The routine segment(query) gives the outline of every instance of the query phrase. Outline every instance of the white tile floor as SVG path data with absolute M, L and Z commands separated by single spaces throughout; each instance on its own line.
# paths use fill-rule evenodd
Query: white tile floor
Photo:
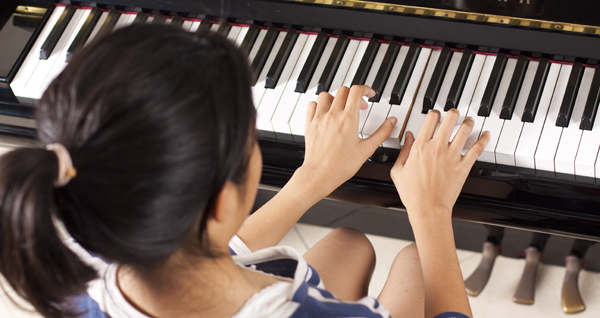
M 587 307 L 584 312 L 573 315 L 567 315 L 562 312 L 560 305 L 560 293 L 565 270 L 563 266 L 543 265 L 539 268 L 535 302 L 532 306 L 515 304 L 511 300 L 524 265 L 524 260 L 498 256 L 490 280 L 480 295 L 476 297 L 470 297 L 471 304 L 474 316 L 483 318 L 508 317 L 546 318 L 551 317 L 600 317 L 600 273 L 582 271 L 579 280 L 580 291 Z M 377 256 L 377 263 L 369 291 L 370 296 L 378 295 L 384 284 L 388 272 L 396 253 L 411 242 L 374 235 L 367 235 L 374 246 Z M 291 246 L 303 253 L 328 233 L 330 228 L 299 223 L 287 234 L 280 244 Z M 13 304 L 4 292 L 0 291 L 0 318 L 40 318 L 38 314 L 21 309 Z M 468 277 L 479 263 L 481 253 L 459 250 L 458 255 L 464 277 Z
M 483 318 L 508 317 L 546 318 L 551 317 L 600 317 L 600 273 L 594 273 L 583 270 L 580 274 L 579 281 L 580 292 L 586 305 L 586 310 L 578 314 L 570 315 L 564 314 L 561 309 L 561 289 L 565 271 L 564 267 L 543 264 L 538 271 L 538 282 L 536 288 L 535 303 L 531 305 L 521 305 L 512 302 L 512 296 L 520 278 L 525 263 L 524 259 L 517 259 L 499 256 L 496 260 L 490 279 L 484 289 L 478 297 L 469 297 L 474 316 Z M 398 251 L 412 242 L 367 234 L 374 246 L 377 256 L 377 263 L 368 295 L 376 297 L 383 287 L 387 274 Z M 281 245 L 288 245 L 304 252 L 327 234 L 330 228 L 298 223 L 282 241 Z M 481 259 L 481 253 L 459 250 L 458 255 L 464 278 L 468 277 L 478 265 Z

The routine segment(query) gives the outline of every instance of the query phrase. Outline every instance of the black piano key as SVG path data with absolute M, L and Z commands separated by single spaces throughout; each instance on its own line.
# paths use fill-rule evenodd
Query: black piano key
M 98 31 L 97 37 L 100 37 L 110 33 L 113 30 L 121 15 L 122 14 L 115 9 L 111 9 L 108 14 L 108 15 Z
M 183 20 L 180 16 L 174 16 L 171 21 L 170 25 L 173 26 L 180 28 L 182 25 L 184 21 Z
M 591 85 L 589 94 L 586 103 L 583 115 L 581 120 L 580 129 L 588 130 L 592 130 L 596 115 L 598 107 L 598 103 L 600 102 L 600 70 L 597 68 L 594 74 Z
M 152 24 L 164 24 L 166 20 L 166 18 L 163 14 L 159 13 L 157 13 L 154 17 L 152 21 Z
M 319 61 L 325 48 L 328 38 L 324 32 L 320 32 L 317 37 L 310 52 L 297 80 L 295 92 L 301 93 L 305 93 Z
M 406 88 L 408 84 L 413 71 L 420 52 L 420 46 L 416 43 L 412 43 L 408 51 L 397 80 L 394 86 L 390 100 L 390 104 L 400 105 L 404 95 Z
M 329 59 L 318 83 L 317 89 L 316 93 L 317 95 L 324 91 L 328 92 L 331 86 L 332 82 L 340 64 L 349 43 L 349 40 L 347 36 L 342 34 L 338 38 Z
M 369 72 L 379 48 L 380 44 L 378 40 L 374 38 L 372 38 L 369 43 L 365 52 L 362 58 L 356 73 L 350 86 L 357 85 L 364 85 Z
M 246 54 L 249 54 L 258 36 L 260 30 L 257 25 L 251 25 L 248 30 L 240 47 Z M 201 23 L 202 24 L 207 19 L 203 19 Z M 211 28 L 209 26 L 209 28 L 207 30 Z
M 201 22 L 196 31 L 196 33 L 200 33 L 207 32 L 211 29 L 212 25 L 208 17 L 205 17 Z M 256 25 L 252 25 L 254 26 L 256 30 L 258 30 Z M 248 32 L 250 33 L 250 30 L 252 30 L 252 28 L 251 26 Z
M 458 67 L 456 75 L 454 79 L 448 95 L 444 110 L 447 111 L 453 108 L 457 108 L 461 97 L 464 86 L 472 65 L 474 59 L 474 55 L 471 49 L 465 49 L 462 57 Z
M 383 60 L 380 68 L 375 78 L 372 88 L 375 91 L 376 95 L 368 99 L 371 102 L 379 102 L 384 89 L 386 85 L 400 49 L 401 47 L 397 41 L 391 41 L 389 45 Z
M 267 32 L 264 39 L 261 44 L 254 59 L 252 63 L 251 68 L 254 72 L 254 84 L 256 84 L 268 57 L 273 47 L 279 33 L 276 27 L 270 27 Z
M 497 91 L 499 85 L 503 74 L 507 59 L 505 53 L 498 53 L 496 60 L 493 67 L 491 75 L 488 82 L 478 111 L 478 115 L 488 117 L 490 113 Z
M 47 60 L 50 56 L 56 45 L 70 21 L 72 17 L 76 10 L 72 5 L 67 5 L 54 26 L 46 39 L 40 49 L 40 59 Z
M 147 15 L 143 12 L 139 12 L 136 16 L 132 24 L 143 23 L 141 24 L 146 23 L 147 19 L 148 19 Z
M 432 77 L 425 93 L 423 104 L 422 113 L 424 114 L 428 113 L 429 110 L 433 109 L 439 93 L 439 90 L 444 79 L 452 54 L 450 47 L 444 47 L 441 52 L 433 72 Z
M 525 106 L 524 112 L 522 116 L 522 122 L 533 122 L 539 105 L 540 100 L 546 80 L 550 64 L 548 58 L 542 58 L 539 63 L 529 96 Z
M 223 37 L 227 37 L 230 31 L 232 26 L 226 21 L 223 21 L 219 26 L 217 33 L 223 36 Z
M 287 63 L 289 56 L 295 45 L 299 34 L 293 29 L 288 30 L 288 31 L 280 49 L 276 56 L 270 69 L 267 74 L 267 76 L 265 84 L 265 88 L 270 88 L 272 89 L 276 87 L 285 65 Z
M 75 52 L 84 46 L 93 30 L 98 21 L 101 16 L 102 12 L 96 7 L 91 10 L 82 27 L 77 34 L 71 45 L 69 47 L 67 51 L 66 58 L 66 62 L 69 62 Z
M 584 68 L 580 62 L 575 62 L 572 69 L 567 85 L 565 93 L 557 119 L 556 126 L 567 127 L 569 123 L 573 109 L 579 87 L 583 74 Z
M 500 119 L 510 120 L 513 114 L 515 105 L 520 91 L 527 67 L 528 61 L 526 56 L 520 56 L 517 61 L 513 75 L 504 101 L 502 107 L 500 114 Z

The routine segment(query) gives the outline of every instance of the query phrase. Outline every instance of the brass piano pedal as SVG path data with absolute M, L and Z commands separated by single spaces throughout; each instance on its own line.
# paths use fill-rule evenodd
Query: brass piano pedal
M 517 288 L 513 296 L 513 302 L 517 303 L 530 305 L 534 303 L 535 283 L 537 270 L 540 263 L 541 262 L 542 252 L 535 247 L 530 246 L 526 250 L 526 262 L 524 270 Z
M 465 281 L 465 286 L 468 294 L 472 296 L 476 296 L 482 291 L 486 284 L 491 274 L 496 257 L 500 254 L 500 246 L 488 241 L 484 243 L 482 260 L 477 268 Z
M 517 303 L 530 305 L 534 303 L 536 276 L 537 271 L 542 259 L 542 253 L 549 237 L 549 234 L 533 233 L 531 242 L 525 252 L 526 264 L 516 291 L 513 296 L 513 302 Z
M 583 268 L 583 260 L 578 258 L 577 256 L 570 255 L 566 257 L 565 263 L 566 267 L 566 272 L 562 288 L 562 311 L 568 314 L 578 313 L 585 310 L 585 305 L 582 301 L 578 286 L 578 278 L 580 270 Z
M 564 312 L 568 314 L 577 313 L 585 310 L 585 306 L 579 292 L 578 283 L 578 279 L 579 273 L 583 267 L 584 261 L 584 257 L 589 247 L 595 243 L 579 239 L 574 241 L 570 254 L 565 259 L 566 271 L 562 289 L 562 308 Z

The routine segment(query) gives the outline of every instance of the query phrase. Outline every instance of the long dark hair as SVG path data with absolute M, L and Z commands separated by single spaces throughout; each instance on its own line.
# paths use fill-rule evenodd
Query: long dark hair
M 195 35 L 168 26 L 154 25 L 134 25 L 119 30 L 104 38 L 96 40 L 81 51 L 47 89 L 39 103 L 36 116 L 41 144 L 61 143 L 68 149 L 78 173 L 65 187 L 53 188 L 58 172 L 58 161 L 54 153 L 41 149 L 18 149 L 0 157 L 0 271 L 16 291 L 46 317 L 63 317 L 76 315 L 65 310 L 63 303 L 70 296 L 85 292 L 85 284 L 96 277 L 96 273 L 60 241 L 51 218 L 61 220 L 70 234 L 82 247 L 106 260 L 142 269 L 152 269 L 168 259 L 192 234 L 200 243 L 200 254 L 211 256 L 210 245 L 203 233 L 208 215 L 220 190 L 228 179 L 240 185 L 244 184 L 255 125 L 255 112 L 252 102 L 247 58 L 228 41 L 214 34 Z

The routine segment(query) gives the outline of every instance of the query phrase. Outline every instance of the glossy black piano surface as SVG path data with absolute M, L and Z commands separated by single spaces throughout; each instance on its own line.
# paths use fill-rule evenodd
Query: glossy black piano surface
M 532 0 L 528 7 L 517 0 L 499 1 L 473 1 L 479 5 L 467 6 L 468 1 L 389 1 L 379 9 L 366 8 L 355 2 L 351 8 L 348 1 L 331 1 L 331 5 L 297 1 L 182 1 L 100 0 L 90 5 L 106 9 L 114 8 L 123 12 L 142 11 L 147 13 L 231 22 L 241 25 L 258 25 L 264 30 L 272 26 L 286 30 L 293 28 L 298 30 L 348 36 L 354 40 L 374 38 L 387 45 L 398 41 L 405 44 L 412 42 L 423 47 L 450 48 L 450 52 L 502 55 L 515 60 L 519 55 L 536 63 L 546 59 L 557 65 L 561 63 L 581 63 L 583 69 L 593 72 L 600 58 L 600 38 L 596 19 L 600 6 L 576 6 L 566 0 L 553 2 Z M 512 170 L 502 165 L 479 162 L 472 170 L 454 210 L 454 218 L 595 240 L 600 240 L 600 180 L 522 169 L 508 173 Z M 17 28 L 22 34 L 10 48 L 0 46 L 0 56 L 6 57 L 0 63 L 0 114 L 33 119 L 35 107 L 13 95 L 10 85 L 54 7 L 51 1 L 23 1 L 11 0 L 0 5 L 0 39 L 8 38 Z M 403 208 L 389 177 L 389 171 L 398 149 L 380 148 L 353 178 L 339 188 L 331 197 L 342 200 L 378 206 Z M 259 131 L 264 161 L 262 184 L 277 187 L 282 187 L 302 161 L 304 149 L 301 138 Z M 457 11 L 499 15 L 508 20 L 492 22 L 480 19 L 468 20 L 465 12 L 455 18 L 443 16 L 445 11 L 452 13 Z M 48 13 L 29 16 L 15 23 L 15 11 L 18 5 L 27 5 L 48 9 Z M 35 138 L 35 129 L 0 123 L 0 132 Z M 389 8 L 396 5 L 427 7 L 431 14 L 421 14 L 417 11 L 395 12 Z M 527 22 L 515 23 L 510 17 L 558 22 L 548 26 Z M 567 31 L 571 24 L 588 26 Z M 73 5 L 89 5 L 74 1 Z M 594 86 L 590 76 L 587 82 Z

